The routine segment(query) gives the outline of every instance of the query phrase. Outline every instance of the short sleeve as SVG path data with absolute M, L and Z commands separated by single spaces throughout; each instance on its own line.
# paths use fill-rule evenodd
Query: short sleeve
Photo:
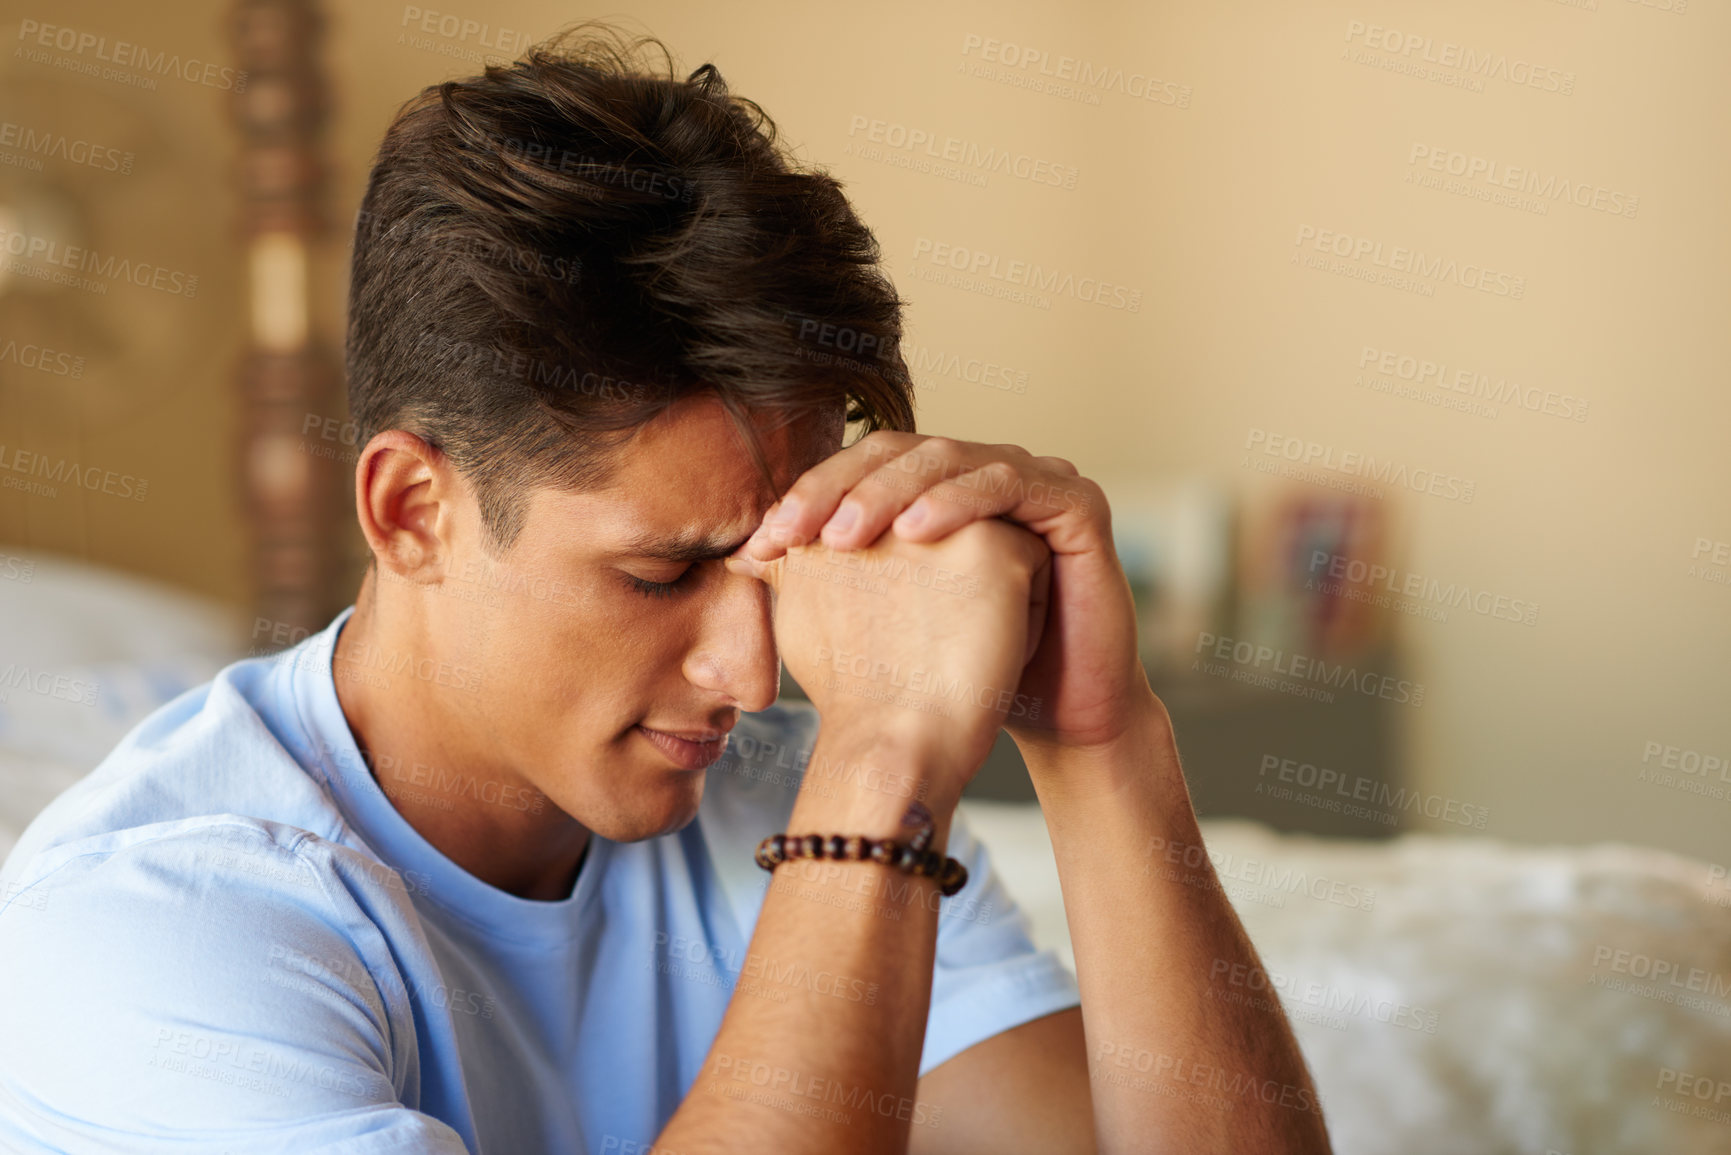
M 404 1104 L 403 1091 L 419 1086 L 413 1016 L 381 935 L 341 900 L 344 893 L 302 850 L 307 833 L 240 820 L 206 819 L 122 832 L 46 851 L 0 888 L 0 1149 L 34 1152 L 316 1152 L 348 1155 L 401 1152 L 463 1155 L 468 1147 L 453 1128 Z
M 921 1076 L 966 1049 L 993 1036 L 1049 1014 L 1081 1004 L 1076 979 L 1053 951 L 1035 949 L 1028 921 L 993 868 L 988 848 L 972 834 L 962 810 L 957 811 L 951 824 L 947 852 L 968 867 L 969 881 L 957 895 L 940 901 L 936 963 L 928 1023 L 919 1069 Z

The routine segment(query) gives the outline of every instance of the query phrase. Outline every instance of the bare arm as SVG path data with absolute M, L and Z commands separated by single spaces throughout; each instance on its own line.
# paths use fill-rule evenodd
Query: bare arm
M 1089 1090 L 1082 1013 L 1077 1007 L 1027 1022 L 976 1044 L 927 1073 L 920 1081 L 918 1097 L 941 1113 L 942 1128 L 914 1128 L 909 1148 L 911 1155 L 1091 1155 L 1096 1151 Z
M 1150 692 L 1146 713 L 1116 743 L 1084 752 L 1023 744 L 1051 833 L 1081 985 L 1094 1117 L 1101 1151 L 1237 1151 L 1326 1153 L 1330 1148 L 1319 1101 L 1286 1018 L 1275 1001 L 1222 998 L 1234 992 L 1215 978 L 1261 965 L 1214 872 L 1189 801 L 1166 711 Z
M 929 1125 L 929 1109 L 916 1102 L 916 1078 L 930 998 L 936 938 L 935 884 L 874 864 L 799 861 L 779 866 L 767 893 L 747 954 L 751 967 L 831 972 L 850 992 L 873 991 L 871 1002 L 818 993 L 804 985 L 776 990 L 774 998 L 756 997 L 744 975 L 700 1076 L 656 1144 L 678 1154 L 766 1149 L 781 1152 L 878 1152 L 904 1150 L 916 1115 Z M 789 833 L 858 833 L 874 837 L 907 837 L 899 828 L 907 800 L 859 789 L 827 798 L 802 790 L 789 825 Z M 912 770 L 908 755 L 868 737 L 858 742 L 825 725 L 812 759 L 842 759 L 914 773 L 930 792 L 934 777 L 924 769 Z M 951 802 L 939 819 L 935 846 L 947 839 Z
M 917 1155 L 1076 1155 L 1095 1152 L 1327 1152 L 1328 1144 L 1316 1097 L 1277 999 L 1240 999 L 1222 976 L 1254 974 L 1261 964 L 1222 894 L 1201 842 L 1166 727 L 1156 724 L 1154 734 L 1107 759 L 1049 758 L 1030 745 L 1030 763 L 1053 838 L 1083 993 L 1083 1008 L 1048 1016 L 989 1039 L 927 1074 L 918 1095 L 942 1111 L 943 1131 L 914 1130 L 910 1151 Z M 1073 781 L 1094 784 L 1081 798 L 1065 792 Z M 1113 770 L 1125 781 L 1111 786 Z

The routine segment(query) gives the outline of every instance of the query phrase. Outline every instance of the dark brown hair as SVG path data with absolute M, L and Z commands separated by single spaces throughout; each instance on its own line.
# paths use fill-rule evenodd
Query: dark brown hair
M 755 103 L 733 95 L 712 64 L 679 79 L 662 44 L 586 24 L 531 50 L 518 62 L 428 88 L 403 106 L 384 136 L 356 225 L 346 353 L 350 407 L 363 444 L 380 431 L 399 427 L 426 439 L 475 485 L 489 534 L 501 550 L 516 539 L 528 486 L 590 487 L 606 481 L 615 451 L 632 433 L 682 396 L 708 389 L 726 405 L 762 471 L 764 460 L 746 419 L 751 411 L 844 413 L 867 428 L 913 429 L 912 390 L 899 345 L 901 300 L 878 268 L 879 246 L 828 173 L 801 168 L 778 147 L 774 123 Z

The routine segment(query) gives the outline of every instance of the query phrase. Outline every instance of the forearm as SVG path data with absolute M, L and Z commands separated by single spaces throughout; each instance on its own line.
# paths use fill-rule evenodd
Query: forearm
M 656 1144 L 671 1151 L 881 1152 L 906 1150 L 910 1125 L 927 1114 L 914 1096 L 933 976 L 938 901 L 935 881 L 906 875 L 885 865 L 800 859 L 779 866 L 771 879 L 736 990 L 702 1072 Z M 878 735 L 855 740 L 826 728 L 820 734 L 787 833 L 854 834 L 905 841 L 912 833 L 900 826 L 911 797 L 924 796 L 937 822 L 933 847 L 945 847 L 955 799 L 932 797 L 931 756 L 905 749 Z M 893 772 L 887 775 L 827 774 L 829 768 L 864 764 Z M 777 981 L 776 977 L 822 973 L 832 978 L 821 983 Z M 860 781 L 893 781 L 895 789 L 868 789 Z
M 1111 746 L 1080 753 L 1025 742 L 1023 749 L 1049 825 L 1077 962 L 1100 1151 L 1190 1151 L 1327 1152 L 1328 1142 L 1319 1104 L 1294 1037 L 1276 999 L 1224 999 L 1214 977 L 1260 966 L 1256 953 L 1223 892 L 1202 843 L 1164 709 L 1155 700 L 1128 734 Z

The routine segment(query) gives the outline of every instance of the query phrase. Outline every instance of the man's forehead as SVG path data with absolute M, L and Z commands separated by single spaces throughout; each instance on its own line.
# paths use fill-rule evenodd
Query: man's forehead
M 754 462 L 743 433 L 726 414 L 689 410 L 665 426 L 629 444 L 609 483 L 591 495 L 615 505 L 615 532 L 606 534 L 613 550 L 676 560 L 702 560 L 726 556 L 756 528 L 764 511 L 804 472 L 838 450 L 845 425 L 840 415 L 803 414 L 753 420 L 758 442 L 775 483 L 772 490 Z
M 773 501 L 802 474 L 840 449 L 845 426 L 844 412 L 839 405 L 825 410 L 750 411 L 751 434 L 747 433 L 717 399 L 703 395 L 683 400 L 649 425 L 627 445 L 615 480 L 622 485 L 654 485 L 700 476 L 708 485 L 767 492 L 764 504 Z M 774 493 L 767 493 L 768 487 L 754 460 L 748 437 L 753 438 L 774 481 Z
M 790 440 L 785 468 L 786 476 L 777 475 L 777 497 L 789 487 L 805 472 L 840 451 L 846 421 L 838 417 L 821 421 L 810 421 Z M 771 464 L 773 470 L 777 464 L 772 458 Z

